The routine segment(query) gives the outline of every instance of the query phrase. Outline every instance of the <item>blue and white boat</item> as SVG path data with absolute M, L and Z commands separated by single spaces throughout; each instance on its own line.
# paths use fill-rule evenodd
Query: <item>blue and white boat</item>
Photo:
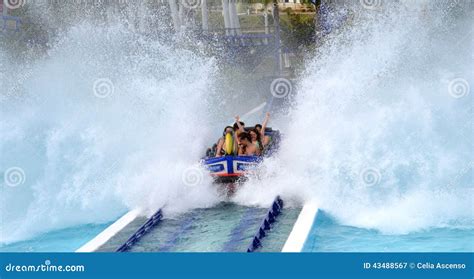
M 238 156 L 228 155 L 220 157 L 215 157 L 216 144 L 212 149 L 208 149 L 206 156 L 202 159 L 202 163 L 216 180 L 216 182 L 227 183 L 235 182 L 239 179 L 255 171 L 264 158 L 272 155 L 278 147 L 280 140 L 280 132 L 276 130 L 272 130 L 270 127 L 265 130 L 265 135 L 270 137 L 270 142 L 263 152 L 263 155 L 259 156 Z M 246 128 L 244 129 L 248 130 L 251 128 Z

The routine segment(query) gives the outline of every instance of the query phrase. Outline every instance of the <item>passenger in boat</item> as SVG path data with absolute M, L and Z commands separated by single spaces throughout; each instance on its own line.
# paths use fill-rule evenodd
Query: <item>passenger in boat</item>
M 262 154 L 255 144 L 252 143 L 252 140 L 250 134 L 246 132 L 241 132 L 238 137 L 239 141 L 239 150 L 238 155 L 241 156 L 252 156 L 256 155 L 258 156 Z
M 226 153 L 224 149 L 225 143 L 225 137 L 227 133 L 232 133 L 234 132 L 234 128 L 231 126 L 226 126 L 223 132 L 223 136 L 218 140 L 217 145 L 215 157 L 220 157 L 224 155 L 226 155 Z
M 257 130 L 260 134 L 261 141 L 262 145 L 262 148 L 265 148 L 270 142 L 270 137 L 265 135 L 265 130 L 267 126 L 268 122 L 270 118 L 270 114 L 271 113 L 267 112 L 265 118 L 263 122 L 263 125 L 259 124 L 256 124 L 255 126 L 255 130 Z
M 236 115 L 238 116 L 235 116 L 235 119 L 236 121 L 233 126 L 235 132 L 238 133 L 243 132 L 245 131 L 244 127 L 245 129 L 245 123 L 240 120 L 240 116 Z
M 239 138 L 240 133 L 245 132 L 245 123 L 241 121 L 239 116 L 238 115 L 234 117 L 236 121 L 233 126 L 234 130 L 234 153 L 237 154 L 238 154 L 239 146 L 240 139 Z
M 258 150 L 263 151 L 263 145 L 261 139 L 260 133 L 259 131 L 255 129 L 251 129 L 249 132 L 249 133 L 251 137 L 251 142 L 256 146 Z

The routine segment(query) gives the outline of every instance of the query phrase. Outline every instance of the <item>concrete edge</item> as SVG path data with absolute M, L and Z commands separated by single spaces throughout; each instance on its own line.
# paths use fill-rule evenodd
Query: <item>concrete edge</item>
M 297 219 L 289 236 L 281 252 L 301 252 L 303 248 L 309 233 L 312 227 L 318 212 L 318 207 L 315 203 L 311 202 L 305 204 Z
M 140 215 L 141 211 L 137 209 L 130 211 L 123 216 L 91 240 L 74 252 L 93 252 L 103 245 L 119 232 L 132 222 Z

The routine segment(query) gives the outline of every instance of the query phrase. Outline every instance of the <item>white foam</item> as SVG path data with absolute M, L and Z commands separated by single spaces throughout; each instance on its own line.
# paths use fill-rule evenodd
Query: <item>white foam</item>
M 466 32 L 471 26 L 468 13 L 459 6 L 446 10 L 439 4 L 424 2 L 419 9 L 407 9 L 401 5 L 386 3 L 381 11 L 366 11 L 361 20 L 332 33 L 308 62 L 296 88 L 298 93 L 293 107 L 284 123 L 288 123 L 278 155 L 265 161 L 259 176 L 251 179 L 237 195 L 235 200 L 244 204 L 265 204 L 278 193 L 286 200 L 291 199 L 305 201 L 316 200 L 320 208 L 342 224 L 378 230 L 387 234 L 402 234 L 434 227 L 474 227 L 472 208 L 472 160 L 474 153 L 472 146 L 473 95 L 466 92 L 456 99 L 450 91 L 450 81 L 460 77 L 473 84 L 471 49 L 461 46 L 466 40 Z
M 219 200 L 216 190 L 210 186 L 211 178 L 202 173 L 197 164 L 212 139 L 208 124 L 212 118 L 208 96 L 216 66 L 213 59 L 138 34 L 123 24 L 113 22 L 99 26 L 92 21 L 85 20 L 51 39 L 51 47 L 46 54 L 30 57 L 25 61 L 16 61 L 11 53 L 0 55 L 1 63 L 10 70 L 2 74 L 0 123 L 1 131 L 0 150 L 1 154 L 0 171 L 16 166 L 22 168 L 26 175 L 25 184 L 14 188 L 6 186 L 1 179 L 0 212 L 3 221 L 0 230 L 0 243 L 9 243 L 27 239 L 49 231 L 86 224 L 104 223 L 118 218 L 117 214 L 128 209 L 143 208 L 145 214 L 152 214 L 154 209 L 168 204 L 169 212 L 185 211 L 192 208 L 211 206 Z M 93 91 L 98 80 L 110 85 L 107 92 Z

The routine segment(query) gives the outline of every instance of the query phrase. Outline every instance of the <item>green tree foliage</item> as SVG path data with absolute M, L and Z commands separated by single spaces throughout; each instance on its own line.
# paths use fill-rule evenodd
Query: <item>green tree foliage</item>
M 286 15 L 282 16 L 280 22 L 282 32 L 282 36 L 283 44 L 287 47 L 294 50 L 298 49 L 302 46 L 306 46 L 311 45 L 314 41 L 315 31 L 314 14 L 296 13 L 289 9 L 285 9 Z

